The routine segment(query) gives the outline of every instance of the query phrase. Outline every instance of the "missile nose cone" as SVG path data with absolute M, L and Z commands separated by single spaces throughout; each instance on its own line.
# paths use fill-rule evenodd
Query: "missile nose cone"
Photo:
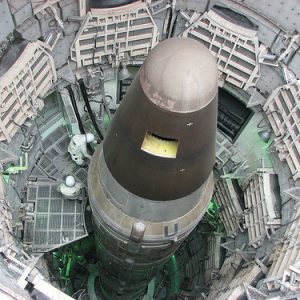
M 204 107 L 212 101 L 217 91 L 217 68 L 215 59 L 207 48 L 195 40 L 180 38 L 173 38 L 160 43 L 151 51 L 140 71 L 140 76 L 141 84 L 145 93 L 152 102 L 164 109 L 175 112 L 184 113 L 196 111 Z
M 217 115 L 217 68 L 215 60 L 211 53 L 200 43 L 188 38 L 173 38 L 161 43 L 150 53 L 133 82 L 117 112 L 111 124 L 103 145 L 104 157 L 109 170 L 117 182 L 130 192 L 140 197 L 161 201 L 177 199 L 190 194 L 200 187 L 207 179 L 212 171 L 215 160 L 215 142 Z

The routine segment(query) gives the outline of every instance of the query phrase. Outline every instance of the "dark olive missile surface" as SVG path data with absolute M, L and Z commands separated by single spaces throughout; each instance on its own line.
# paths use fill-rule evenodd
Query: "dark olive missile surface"
M 158 44 L 150 53 L 140 70 L 115 115 L 105 139 L 93 155 L 89 170 L 89 193 L 95 229 L 99 263 L 101 269 L 99 282 L 103 296 L 108 299 L 140 299 L 145 292 L 148 283 L 198 223 L 204 214 L 213 192 L 213 178 L 212 171 L 214 163 L 217 116 L 217 68 L 215 60 L 207 48 L 195 41 L 187 38 L 172 38 Z

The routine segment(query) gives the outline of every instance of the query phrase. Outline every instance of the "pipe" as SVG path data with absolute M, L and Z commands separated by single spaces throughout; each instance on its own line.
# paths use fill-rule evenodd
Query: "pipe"
M 78 109 L 74 94 L 73 89 L 72 91 L 71 85 L 69 85 L 65 88 L 68 90 L 72 105 L 75 113 L 79 128 L 81 134 L 85 134 L 85 130 L 82 122 L 81 119 Z M 90 152 L 92 153 L 94 152 L 92 146 L 88 143 L 87 142 L 87 147 Z
M 78 123 L 79 129 L 81 134 L 85 134 L 85 130 L 82 123 L 80 115 L 78 111 L 78 109 L 75 98 L 73 91 L 70 84 L 65 88 L 68 90 L 72 105 L 73 106 L 76 117 Z
M 35 137 L 34 135 L 30 135 L 26 144 L 25 145 L 24 141 L 20 147 L 24 152 L 29 152 L 32 148 L 35 141 Z
M 176 295 L 180 292 L 181 284 L 180 269 L 179 271 L 178 264 L 176 258 L 177 257 L 173 254 L 170 259 L 167 265 L 168 275 L 168 276 L 170 280 L 170 287 L 168 293 L 169 298 L 171 296 Z
M 87 109 L 90 116 L 90 118 L 97 133 L 100 139 L 103 140 L 104 138 L 104 137 L 100 130 L 96 121 L 92 110 L 89 102 L 87 93 L 85 85 L 83 81 L 83 79 L 80 79 L 78 80 L 81 92 Z

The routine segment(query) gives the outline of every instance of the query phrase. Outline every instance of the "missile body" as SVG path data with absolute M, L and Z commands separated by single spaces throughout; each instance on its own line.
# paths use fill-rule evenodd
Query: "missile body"
M 114 117 L 104 142 L 97 148 L 90 163 L 88 180 L 90 203 L 92 209 L 100 271 L 99 282 L 104 299 L 141 299 L 150 281 L 198 223 L 204 214 L 213 191 L 213 178 L 212 171 L 215 160 L 215 142 L 217 118 L 217 69 L 215 60 L 207 48 L 192 39 L 184 38 L 172 38 L 160 43 L 152 50 L 141 68 Z

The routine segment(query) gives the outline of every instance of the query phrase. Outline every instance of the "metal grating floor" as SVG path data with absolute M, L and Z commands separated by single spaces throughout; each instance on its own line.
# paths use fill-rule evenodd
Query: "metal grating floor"
M 27 203 L 35 203 L 34 219 L 25 221 L 24 240 L 23 238 L 24 243 L 32 245 L 33 252 L 46 252 L 53 249 L 87 236 L 87 233 L 84 220 L 84 213 L 86 201 L 72 200 L 62 198 L 62 195 L 56 191 L 58 184 L 46 183 L 41 183 L 41 182 L 28 188 L 27 197 Z
M 81 167 L 77 165 L 73 168 L 72 173 L 78 181 L 86 185 L 87 184 L 88 172 L 86 168 Z
M 67 151 L 68 146 L 70 139 L 67 132 L 63 127 L 60 127 L 52 133 L 43 141 L 43 146 L 44 150 L 41 154 L 37 162 L 30 175 L 30 179 L 34 180 L 35 178 L 40 179 L 50 178 L 56 180 L 62 179 L 64 175 L 66 175 L 71 172 L 74 165 L 72 162 L 71 158 Z
M 29 177 L 30 184 L 27 190 L 27 203 L 34 203 L 34 216 L 25 221 L 23 243 L 31 247 L 33 252 L 46 252 L 50 250 L 64 245 L 86 236 L 87 234 L 84 221 L 84 212 L 86 200 L 79 201 L 64 199 L 60 193 L 56 190 L 58 185 L 63 181 L 65 176 L 71 174 L 75 176 L 75 180 L 86 185 L 87 179 L 87 168 L 80 167 L 73 162 L 67 150 L 70 139 L 67 132 L 64 127 L 60 127 L 43 140 L 43 150 Z
M 59 128 L 49 135 L 43 142 L 44 151 L 41 155 L 40 158 L 31 172 L 29 180 L 43 179 L 62 180 L 64 176 L 70 174 L 74 175 L 78 182 L 86 183 L 87 179 L 87 169 L 79 166 L 75 164 L 72 160 L 70 154 L 67 152 L 70 139 L 67 132 L 63 127 L 59 127 Z

